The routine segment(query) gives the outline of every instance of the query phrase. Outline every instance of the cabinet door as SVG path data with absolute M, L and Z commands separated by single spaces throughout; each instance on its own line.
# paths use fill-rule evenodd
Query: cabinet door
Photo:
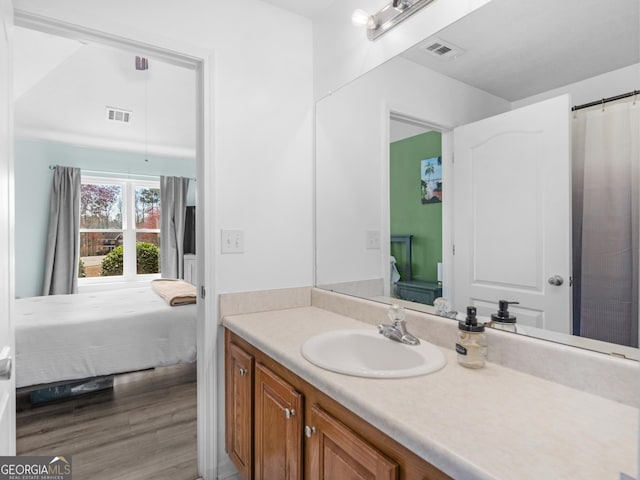
M 253 357 L 234 344 L 230 343 L 226 351 L 225 384 L 226 388 L 225 393 L 226 407 L 225 418 L 226 440 L 225 444 L 226 450 L 244 480 L 251 480 L 253 452 L 252 448 L 253 402 Z
M 258 364 L 256 370 L 254 452 L 255 450 L 255 480 L 293 480 L 302 479 L 302 434 L 303 396 L 287 383 L 262 364 Z
M 307 429 L 309 456 L 310 465 L 308 471 L 310 480 L 332 480 L 336 479 L 363 480 L 394 480 L 398 478 L 398 465 L 376 449 L 371 446 L 350 429 L 320 408 L 315 404 L 310 410 Z

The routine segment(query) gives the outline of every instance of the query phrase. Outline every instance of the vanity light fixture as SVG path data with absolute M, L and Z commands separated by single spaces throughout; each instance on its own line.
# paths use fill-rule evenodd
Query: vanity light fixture
M 352 17 L 352 24 L 359 26 L 366 26 L 367 30 L 367 36 L 369 40 L 374 40 L 407 18 L 435 0 L 393 0 L 392 3 L 385 6 L 379 11 L 371 16 L 364 11 L 359 9 L 353 12 Z
M 368 29 L 374 28 L 375 24 L 373 23 L 374 21 L 373 16 L 369 15 L 368 13 L 361 9 L 356 9 L 352 14 L 351 21 L 354 26 L 367 26 Z M 370 24 L 371 21 L 371 26 Z

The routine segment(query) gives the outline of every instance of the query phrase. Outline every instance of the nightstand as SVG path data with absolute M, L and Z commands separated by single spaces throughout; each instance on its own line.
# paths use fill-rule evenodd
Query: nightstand
M 399 298 L 424 304 L 433 305 L 435 299 L 442 296 L 442 288 L 435 282 L 428 282 L 413 280 L 401 281 L 396 282 L 396 293 Z

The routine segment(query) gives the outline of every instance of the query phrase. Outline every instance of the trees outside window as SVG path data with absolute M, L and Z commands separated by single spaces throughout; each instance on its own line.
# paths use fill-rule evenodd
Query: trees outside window
M 80 199 L 80 253 L 82 269 L 78 272 L 81 278 L 115 276 L 132 279 L 139 275 L 160 273 L 160 195 L 159 182 L 146 182 L 124 179 L 100 178 L 83 178 Z

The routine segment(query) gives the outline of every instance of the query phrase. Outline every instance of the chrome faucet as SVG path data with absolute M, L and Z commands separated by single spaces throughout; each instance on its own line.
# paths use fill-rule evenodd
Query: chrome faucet
M 378 332 L 387 338 L 402 343 L 415 346 L 420 344 L 420 340 L 416 337 L 408 332 L 406 328 L 405 313 L 403 308 L 398 305 L 394 304 L 390 306 L 387 316 L 392 322 L 392 324 L 384 324 L 378 325 Z

